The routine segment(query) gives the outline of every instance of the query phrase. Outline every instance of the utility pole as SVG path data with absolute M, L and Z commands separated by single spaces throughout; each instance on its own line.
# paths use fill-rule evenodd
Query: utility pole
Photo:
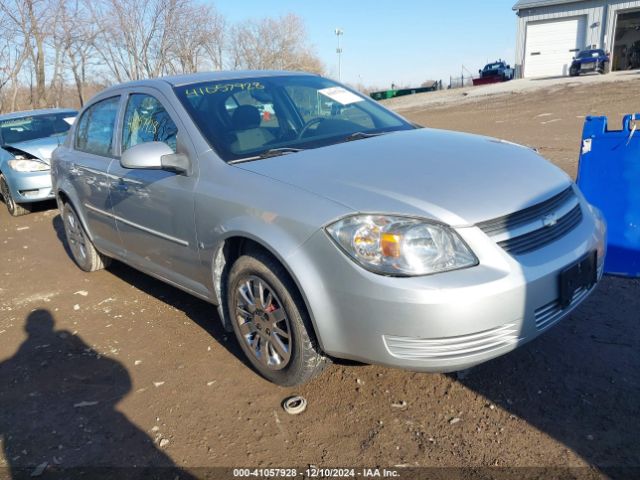
M 334 32 L 337 37 L 338 41 L 338 45 L 336 50 L 338 57 L 338 80 L 341 81 L 341 57 L 342 53 L 341 42 L 341 37 L 344 33 L 343 29 L 337 28 L 336 28 Z

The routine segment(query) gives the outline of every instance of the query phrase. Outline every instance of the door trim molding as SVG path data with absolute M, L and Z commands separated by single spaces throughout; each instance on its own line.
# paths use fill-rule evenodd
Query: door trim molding
M 94 212 L 110 218 L 142 231 L 171 242 L 187 247 L 189 246 L 189 242 L 185 240 L 171 236 L 153 229 L 141 225 L 134 222 L 132 222 L 114 214 L 85 203 L 84 206 L 88 209 Z

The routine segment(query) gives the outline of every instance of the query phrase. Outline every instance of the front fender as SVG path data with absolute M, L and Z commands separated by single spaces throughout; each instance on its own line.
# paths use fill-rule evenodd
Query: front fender
M 237 238 L 248 239 L 261 246 L 275 257 L 289 272 L 295 281 L 296 275 L 288 266 L 288 258 L 296 252 L 305 241 L 313 235 L 317 229 L 309 229 L 302 234 L 299 230 L 297 235 L 285 229 L 281 225 L 271 224 L 267 222 L 257 223 L 255 217 L 237 217 L 220 227 L 225 231 L 212 246 L 214 248 L 202 250 L 205 257 L 214 259 L 212 266 L 214 271 L 216 267 L 215 259 L 219 252 L 230 239 Z

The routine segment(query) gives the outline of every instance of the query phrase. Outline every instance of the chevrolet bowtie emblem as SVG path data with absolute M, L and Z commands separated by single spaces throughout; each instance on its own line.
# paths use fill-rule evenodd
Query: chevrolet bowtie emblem
M 558 217 L 557 213 L 551 213 L 542 217 L 542 222 L 544 227 L 550 227 L 555 226 L 558 222 Z

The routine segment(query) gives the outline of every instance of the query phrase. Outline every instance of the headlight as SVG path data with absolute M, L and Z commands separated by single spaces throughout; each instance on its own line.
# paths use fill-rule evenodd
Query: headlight
M 418 276 L 464 268 L 478 265 L 478 260 L 455 231 L 444 225 L 424 220 L 394 216 L 370 215 L 358 215 L 345 218 L 327 227 L 328 233 L 349 256 L 365 268 L 379 274 L 402 276 Z
M 7 162 L 10 168 L 18 172 L 28 172 L 45 171 L 50 169 L 49 165 L 43 162 L 35 160 L 21 159 L 12 159 Z

